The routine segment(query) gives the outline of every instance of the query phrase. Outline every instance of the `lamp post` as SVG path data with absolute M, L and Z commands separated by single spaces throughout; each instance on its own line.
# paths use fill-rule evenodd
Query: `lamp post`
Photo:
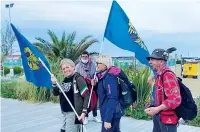
M 6 4 L 5 7 L 6 8 L 10 9 L 9 10 L 9 23 L 11 23 L 11 15 L 10 10 L 14 5 L 14 3 L 9 3 L 11 4 Z
M 14 6 L 14 3 L 8 3 L 10 4 L 6 4 L 5 7 L 6 8 L 10 9 L 9 10 L 9 24 L 11 24 L 11 15 L 10 11 L 13 6 Z M 13 74 L 13 70 L 14 66 L 11 66 L 10 75 L 13 76 L 14 72 Z M 13 55 L 12 51 L 13 52 L 12 50 L 13 48 L 11 44 L 11 51 L 12 63 L 13 61 L 13 56 L 12 53 Z M 11 28 L 10 26 L 10 30 L 11 32 Z

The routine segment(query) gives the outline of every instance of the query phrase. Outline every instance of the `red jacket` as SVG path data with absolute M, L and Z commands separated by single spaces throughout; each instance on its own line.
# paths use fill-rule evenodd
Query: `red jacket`
M 161 120 L 165 120 L 163 121 L 167 123 L 165 124 L 176 124 L 178 120 L 178 119 L 174 110 L 174 109 L 180 105 L 181 101 L 180 89 L 176 75 L 175 75 L 171 72 L 166 72 L 163 76 L 163 74 L 166 70 L 170 70 L 170 68 L 166 67 L 165 67 L 157 74 L 155 82 L 155 95 L 154 99 L 155 103 L 155 106 L 158 106 L 162 104 L 166 105 L 169 109 L 166 110 L 161 112 L 160 114 Z M 163 77 L 163 82 L 162 79 L 162 75 Z

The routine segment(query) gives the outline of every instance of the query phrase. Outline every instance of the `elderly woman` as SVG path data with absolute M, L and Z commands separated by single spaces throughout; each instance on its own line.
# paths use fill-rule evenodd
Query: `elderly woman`
M 80 74 L 76 73 L 75 72 L 75 65 L 73 61 L 69 59 L 63 59 L 62 61 L 61 59 L 60 66 L 61 70 L 64 75 L 64 78 L 61 86 L 63 90 L 67 96 L 74 107 L 76 111 L 80 117 L 79 120 L 76 118 L 74 113 L 71 107 L 67 101 L 63 94 L 56 85 L 56 79 L 53 74 L 51 77 L 51 78 L 53 86 L 53 94 L 60 97 L 60 103 L 61 109 L 63 116 L 63 121 L 62 125 L 61 132 L 66 132 L 64 131 L 71 132 L 79 132 L 81 127 L 80 126 L 81 122 L 83 121 L 84 121 L 87 110 L 87 107 L 89 99 L 89 95 L 87 85 L 84 79 Z M 79 121 L 80 119 L 81 121 L 80 123 Z
M 124 111 L 119 99 L 119 87 L 116 75 L 120 73 L 121 71 L 120 69 L 116 67 L 112 67 L 112 58 L 108 56 L 103 56 L 103 55 L 98 57 L 96 62 L 97 64 L 97 68 L 99 72 L 97 75 L 98 79 L 98 85 L 97 83 L 99 99 L 100 110 L 102 121 L 102 131 L 100 132 L 120 132 L 120 126 L 119 128 L 120 123 L 120 120 L 124 113 Z

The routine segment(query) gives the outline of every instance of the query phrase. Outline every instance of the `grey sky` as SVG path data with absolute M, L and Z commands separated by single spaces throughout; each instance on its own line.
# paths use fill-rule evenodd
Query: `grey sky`
M 155 48 L 167 48 L 174 45 L 178 49 L 177 53 L 180 54 L 187 55 L 189 51 L 191 55 L 200 57 L 200 25 L 199 27 L 200 19 L 200 4 L 199 0 L 119 0 L 117 1 L 126 13 L 149 49 L 151 51 Z M 69 33 L 73 31 L 77 31 L 78 39 L 89 34 L 90 34 L 97 38 L 101 41 L 105 28 L 112 0 L 106 0 L 102 1 L 98 0 L 89 1 L 79 0 L 80 1 L 74 0 L 69 1 L 65 0 L 55 1 L 49 1 L 43 0 L 42 2 L 37 0 L 25 1 L 15 0 L 10 2 L 16 3 L 11 10 L 12 22 L 16 27 L 18 27 L 25 37 L 27 37 L 30 41 L 34 41 L 34 37 L 38 36 L 49 39 L 46 33 L 48 28 L 59 34 L 61 34 L 64 30 Z M 104 45 L 103 53 L 113 55 L 111 56 L 132 55 L 130 52 L 121 50 L 105 40 Z M 2 25 L 8 18 L 8 10 L 4 7 L 8 0 L 4 0 L 1 3 L 1 18 Z M 95 44 L 89 49 L 98 51 L 100 47 L 100 44 Z M 112 52 L 114 51 L 120 51 L 118 52 Z

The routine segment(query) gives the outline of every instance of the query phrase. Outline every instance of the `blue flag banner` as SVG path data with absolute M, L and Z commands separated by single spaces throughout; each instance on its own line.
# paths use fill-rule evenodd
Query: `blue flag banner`
M 38 58 L 40 58 L 45 64 L 48 68 L 49 70 L 50 68 L 48 62 L 44 56 L 26 39 L 15 27 L 12 23 L 11 26 L 14 32 L 16 37 L 19 44 L 22 60 L 23 68 L 25 73 L 26 79 L 28 82 L 32 82 L 35 85 L 39 87 L 41 86 L 49 88 L 53 87 L 52 86 L 50 74 L 48 72 L 39 60 Z
M 146 65 L 149 66 L 148 60 L 146 58 L 149 54 L 148 50 L 144 43 L 139 36 L 136 30 L 123 10 L 120 6 L 116 1 L 113 1 L 110 12 L 104 35 L 105 39 L 106 38 L 112 43 L 122 49 L 130 51 L 135 53 L 135 56 L 141 63 Z

